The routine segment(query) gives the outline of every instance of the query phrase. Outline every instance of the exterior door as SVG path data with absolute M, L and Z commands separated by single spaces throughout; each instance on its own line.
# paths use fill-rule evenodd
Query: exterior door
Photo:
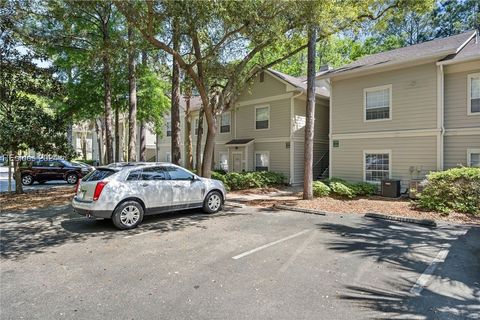
M 242 172 L 242 153 L 237 152 L 233 152 L 235 153 L 232 153 L 233 159 L 233 171 L 236 172 Z
M 195 180 L 193 174 L 181 168 L 175 167 L 167 167 L 165 168 L 169 174 L 170 182 L 172 186 L 172 208 L 183 208 L 196 207 L 203 203 L 203 197 L 205 190 L 204 183 L 200 180 Z

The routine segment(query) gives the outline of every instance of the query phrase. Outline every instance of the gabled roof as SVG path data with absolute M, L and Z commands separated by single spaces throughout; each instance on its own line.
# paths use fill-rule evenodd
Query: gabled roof
M 375 54 L 363 57 L 351 63 L 336 69 L 328 70 L 317 78 L 329 78 L 338 75 L 342 75 L 364 70 L 370 70 L 402 63 L 413 62 L 418 60 L 439 59 L 459 53 L 465 45 L 475 37 L 476 31 L 469 31 L 457 35 L 433 40 L 414 45 Z
M 439 62 L 442 64 L 448 64 L 460 62 L 463 62 L 480 59 L 480 42 L 477 35 L 470 40 L 457 54 L 453 54 L 446 57 Z
M 267 69 L 267 73 L 268 72 L 273 76 L 282 80 L 288 83 L 296 88 L 300 91 L 305 92 L 307 91 L 307 83 L 301 78 L 299 78 L 286 74 L 280 72 L 272 69 Z M 329 91 L 323 88 L 316 87 L 316 95 L 318 95 L 323 96 L 328 98 L 329 96 Z

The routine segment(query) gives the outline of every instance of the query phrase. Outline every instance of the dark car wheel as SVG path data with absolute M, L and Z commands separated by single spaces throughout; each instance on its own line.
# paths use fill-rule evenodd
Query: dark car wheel
M 72 174 L 68 174 L 66 178 L 67 183 L 72 184 L 76 184 L 78 180 L 78 175 L 76 174 L 70 173 Z
M 216 191 L 211 191 L 206 197 L 204 201 L 203 207 L 203 211 L 206 213 L 215 213 L 221 210 L 223 205 L 223 198 L 220 192 Z
M 25 185 L 32 185 L 34 181 L 34 180 L 33 176 L 29 174 L 24 174 L 26 175 L 22 175 L 21 180 L 22 184 Z
M 115 226 L 119 229 L 124 230 L 128 229 L 132 229 L 138 226 L 143 220 L 144 212 L 142 205 L 135 201 L 127 201 L 120 204 L 115 210 L 112 217 L 112 220 Z

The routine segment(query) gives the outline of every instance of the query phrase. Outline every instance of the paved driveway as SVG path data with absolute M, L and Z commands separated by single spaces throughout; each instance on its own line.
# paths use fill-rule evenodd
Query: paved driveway
M 72 214 L 69 206 L 21 214 L 2 214 L 1 311 L 1 319 L 313 319 L 365 319 L 378 318 L 427 319 L 480 319 L 480 229 L 472 227 L 445 225 L 432 229 L 407 224 L 369 219 L 354 215 L 337 215 L 317 216 L 291 212 L 249 208 L 229 209 L 220 214 L 208 215 L 193 211 L 147 218 L 141 227 L 133 231 L 119 232 L 107 222 L 87 221 Z

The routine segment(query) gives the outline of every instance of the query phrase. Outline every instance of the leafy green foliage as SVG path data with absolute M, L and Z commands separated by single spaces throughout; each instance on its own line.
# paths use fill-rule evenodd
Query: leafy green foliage
M 331 190 L 329 186 L 322 182 L 318 181 L 314 181 L 313 184 L 313 195 L 316 197 L 322 197 L 327 196 L 329 195 Z
M 377 190 L 377 186 L 373 184 L 365 182 L 351 183 L 339 178 L 332 177 L 332 178 L 325 180 L 325 184 L 329 186 L 331 190 L 331 194 L 333 194 L 342 197 L 352 198 L 360 196 L 370 196 L 375 194 Z
M 417 201 L 418 206 L 422 208 L 436 211 L 446 213 L 453 211 L 475 214 L 480 214 L 480 168 L 471 168 L 464 167 L 460 168 L 455 168 L 444 171 L 432 173 L 428 175 L 426 184 Z
M 220 173 L 214 170 L 211 177 L 218 180 L 222 181 L 228 190 L 240 190 L 252 188 L 262 188 L 281 185 L 285 183 L 286 179 L 283 174 L 269 171 L 264 171 L 244 172 L 240 173 L 232 172 L 224 174 Z

